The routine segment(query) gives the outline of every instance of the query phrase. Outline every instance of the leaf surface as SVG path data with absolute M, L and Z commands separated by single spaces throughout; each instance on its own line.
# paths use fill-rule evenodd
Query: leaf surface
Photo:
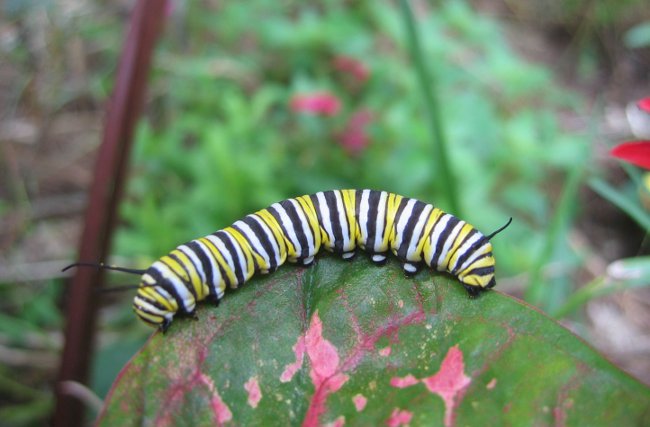
M 109 394 L 98 425 L 146 425 L 167 426 L 190 425 L 329 425 L 580 425 L 601 426 L 650 425 L 650 389 L 618 369 L 566 329 L 528 305 L 498 292 L 488 292 L 471 301 L 457 281 L 426 271 L 407 279 L 394 259 L 380 269 L 361 256 L 349 263 L 328 256 L 319 258 L 313 268 L 284 267 L 270 276 L 256 277 L 240 289 L 228 293 L 218 308 L 202 304 L 197 312 L 201 320 L 176 319 L 167 334 L 156 333 L 122 371 Z

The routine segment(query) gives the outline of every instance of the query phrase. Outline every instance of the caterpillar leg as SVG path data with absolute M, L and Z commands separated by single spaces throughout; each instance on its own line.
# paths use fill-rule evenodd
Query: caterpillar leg
M 412 276 L 416 274 L 419 270 L 421 268 L 417 265 L 412 263 L 406 262 L 403 264 L 403 268 L 406 276 Z
M 164 318 L 163 322 L 159 324 L 159 329 L 164 335 L 168 329 L 172 322 L 172 320 L 167 318 Z
M 386 264 L 387 259 L 386 255 L 382 254 L 374 254 L 371 256 L 371 260 L 377 265 L 382 266 Z
M 480 294 L 483 290 L 483 289 L 477 286 L 473 286 L 465 284 L 463 284 L 470 298 L 475 298 L 480 295 Z
M 297 262 L 303 266 L 307 267 L 313 264 L 314 260 L 314 256 L 311 256 L 300 260 Z
M 220 300 L 217 295 L 213 294 L 211 294 L 206 297 L 206 301 L 211 304 L 212 304 L 216 307 L 218 307 L 220 302 Z
M 351 252 L 346 252 L 342 253 L 341 257 L 345 260 L 351 260 L 356 254 L 356 252 L 354 251 L 349 251 Z

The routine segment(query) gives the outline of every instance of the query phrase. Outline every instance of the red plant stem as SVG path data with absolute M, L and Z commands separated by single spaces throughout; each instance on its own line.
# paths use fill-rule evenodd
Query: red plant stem
M 162 27 L 166 2 L 162 0 L 138 0 L 132 13 L 125 42 L 121 56 L 113 95 L 108 106 L 103 138 L 97 156 L 93 182 L 91 186 L 79 250 L 79 259 L 91 261 L 104 260 L 108 252 L 135 126 L 144 101 L 145 90 L 154 46 Z M 93 341 L 97 312 L 97 297 L 94 291 L 101 286 L 103 275 L 99 269 L 77 268 L 70 284 L 67 303 L 67 322 L 65 330 L 65 342 L 56 389 L 56 402 L 52 423 L 56 427 L 73 427 L 82 425 L 84 420 L 83 405 L 81 401 L 65 392 L 63 381 L 87 382 L 93 347 Z

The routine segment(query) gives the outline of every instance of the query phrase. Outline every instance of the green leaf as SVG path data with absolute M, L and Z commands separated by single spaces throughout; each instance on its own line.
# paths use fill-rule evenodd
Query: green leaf
M 202 304 L 198 311 L 199 321 L 176 319 L 166 335 L 155 333 L 136 357 L 124 368 L 110 392 L 98 425 L 327 425 L 483 425 L 579 425 L 600 426 L 649 425 L 650 419 L 650 389 L 621 371 L 563 327 L 525 303 L 492 290 L 471 301 L 458 282 L 426 271 L 407 279 L 394 259 L 384 268 L 374 266 L 362 255 L 353 263 L 322 256 L 312 268 L 284 267 L 270 276 L 259 278 L 226 296 L 218 308 Z

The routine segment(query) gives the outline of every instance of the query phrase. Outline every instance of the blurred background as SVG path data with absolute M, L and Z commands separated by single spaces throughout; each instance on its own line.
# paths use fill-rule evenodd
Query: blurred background
M 642 170 L 614 160 L 608 152 L 618 142 L 646 138 L 649 118 L 635 103 L 650 94 L 650 10 L 644 0 L 539 0 L 411 1 L 427 79 L 419 79 L 405 21 L 397 2 L 352 0 L 227 2 L 170 0 L 164 32 L 156 49 L 143 118 L 137 128 L 127 185 L 109 262 L 140 269 L 179 244 L 222 228 L 242 216 L 285 198 L 333 188 L 370 188 L 388 190 L 427 201 L 462 218 L 488 234 L 513 216 L 513 225 L 494 240 L 500 291 L 522 298 L 553 316 L 639 379 L 650 385 L 650 270 L 648 232 L 650 228 L 650 181 Z M 0 7 L 0 364 L 0 425 L 41 425 L 53 407 L 52 385 L 58 368 L 64 321 L 65 278 L 60 268 L 75 260 L 95 159 L 132 1 L 78 0 L 5 0 Z M 131 313 L 132 293 L 98 295 L 102 305 L 92 383 L 93 393 L 103 399 L 118 371 L 152 332 Z M 434 144 L 436 123 L 443 133 L 451 176 L 446 179 Z M 109 284 L 134 284 L 133 276 L 110 274 Z M 431 90 L 438 108 L 426 108 L 424 91 Z

